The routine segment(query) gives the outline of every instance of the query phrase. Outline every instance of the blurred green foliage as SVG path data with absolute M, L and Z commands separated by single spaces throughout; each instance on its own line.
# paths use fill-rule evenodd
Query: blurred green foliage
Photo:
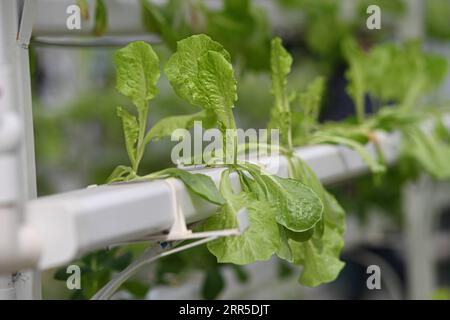
M 271 36 L 269 21 L 266 12 L 249 0 L 223 0 L 223 6 L 220 10 L 208 7 L 204 1 L 196 0 L 170 0 L 159 6 L 149 0 L 142 0 L 143 20 L 148 30 L 159 35 L 170 50 L 176 51 L 176 42 L 192 34 L 205 33 L 224 45 L 234 58 L 238 66 L 244 70 L 255 70 L 268 69 L 270 36 Z
M 434 300 L 450 300 L 450 289 L 446 288 L 442 288 L 442 289 L 437 290 L 433 293 L 432 298 Z
M 432 37 L 437 39 L 446 40 L 450 39 L 450 2 L 446 0 L 425 0 L 426 12 L 426 27 L 428 34 Z

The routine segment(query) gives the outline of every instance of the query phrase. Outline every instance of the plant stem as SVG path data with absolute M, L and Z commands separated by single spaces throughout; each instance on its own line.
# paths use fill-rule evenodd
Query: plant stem
M 228 154 L 227 145 L 228 136 L 227 133 L 227 129 L 228 129 L 232 130 L 233 140 L 233 151 L 232 149 L 233 155 L 233 164 L 237 164 L 238 145 L 237 134 L 236 130 L 237 130 L 236 124 L 234 118 L 233 109 L 231 108 L 226 108 L 226 114 L 223 123 L 226 123 L 222 131 L 224 141 L 223 142 L 223 146 L 225 161 L 226 162 Z
M 356 112 L 357 120 L 359 124 L 363 123 L 365 119 L 364 100 L 364 96 L 360 97 L 359 96 L 356 102 Z
M 146 132 L 148 116 L 148 108 L 146 107 L 142 108 L 144 112 L 139 112 L 139 133 L 137 146 L 136 153 L 135 161 L 133 165 L 133 170 L 137 175 L 138 171 L 140 162 L 142 159 L 145 149 L 146 144 L 144 140 Z

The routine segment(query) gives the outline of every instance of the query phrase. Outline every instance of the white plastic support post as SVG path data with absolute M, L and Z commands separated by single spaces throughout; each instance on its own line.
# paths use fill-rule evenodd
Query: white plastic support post
M 414 39 L 423 38 L 425 31 L 425 9 L 426 1 L 420 0 L 405 0 L 406 12 L 405 17 L 401 21 L 398 26 L 398 31 L 400 39 Z
M 31 79 L 29 52 L 28 48 L 33 30 L 35 19 L 36 9 L 38 5 L 36 0 L 22 0 L 18 2 L 18 13 L 19 23 L 16 44 L 16 54 L 17 58 L 16 63 L 19 80 L 18 85 L 21 94 L 19 96 L 20 101 L 19 105 L 21 118 L 24 124 L 24 141 L 21 152 L 21 160 L 24 166 L 22 169 L 23 189 L 24 202 L 37 198 L 34 141 L 34 131 L 32 110 Z M 15 277 L 15 283 L 16 294 L 18 299 L 37 299 L 41 298 L 41 288 L 40 273 L 35 269 L 19 271 Z M 38 256 L 40 241 L 32 228 L 23 225 L 23 230 L 27 230 L 30 244 L 35 244 L 33 256 Z
M 16 184 L 18 180 L 17 155 L 17 139 L 10 140 L 9 134 L 16 136 L 20 131 L 20 127 L 17 115 L 12 110 L 11 104 L 12 80 L 12 68 L 10 60 L 14 53 L 9 43 L 8 39 L 11 35 L 9 25 L 13 23 L 12 18 L 7 16 L 11 14 L 11 5 L 7 5 L 6 1 L 1 1 L 0 4 L 0 112 L 0 173 L 3 177 L 0 180 L 0 269 L 7 269 L 11 252 L 14 254 L 17 250 L 18 220 L 17 210 L 13 206 L 17 199 L 18 187 Z M 13 285 L 11 272 L 0 272 L 0 299 L 11 299 L 15 298 L 15 291 Z
M 405 222 L 405 240 L 408 292 L 408 299 L 431 299 L 432 292 L 435 284 L 435 276 L 433 256 L 433 252 L 432 231 L 435 209 L 433 205 L 433 198 L 434 184 L 429 177 L 422 176 L 419 181 L 406 185 L 403 191 L 403 207 Z
M 19 7 L 20 1 L 12 1 L 0 0 L 0 173 L 2 177 L 0 181 L 0 273 L 2 274 L 0 282 L 0 299 L 9 299 L 13 297 L 21 299 L 39 298 L 40 287 L 32 273 L 27 278 L 26 285 L 21 285 L 19 291 L 16 290 L 14 282 L 11 289 L 11 274 L 22 268 L 32 267 L 39 255 L 39 241 L 32 228 L 25 225 L 23 210 L 24 201 L 36 197 L 34 163 L 33 130 L 31 108 L 31 86 L 28 62 L 28 52 L 26 47 L 18 42 L 19 26 Z M 26 28 L 22 40 L 26 40 Z M 27 0 L 23 4 L 31 3 Z
M 408 287 L 408 299 L 431 299 L 436 286 L 437 278 L 437 265 L 436 235 L 435 228 L 440 214 L 449 204 L 450 186 L 446 183 L 440 183 L 427 176 L 422 176 L 418 181 L 406 185 L 403 191 L 403 207 L 405 223 L 405 244 Z

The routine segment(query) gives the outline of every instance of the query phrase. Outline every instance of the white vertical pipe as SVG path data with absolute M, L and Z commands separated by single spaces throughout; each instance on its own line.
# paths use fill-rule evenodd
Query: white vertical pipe
M 18 1 L 0 0 L 0 173 L 2 177 L 0 181 L 0 269 L 11 270 L 17 266 L 28 266 L 34 257 L 36 247 L 29 229 L 23 227 L 23 203 L 29 199 L 36 197 L 32 116 L 31 107 L 31 86 L 28 55 L 28 48 L 19 45 L 16 39 L 19 26 Z M 25 285 L 21 284 L 20 289 L 20 296 L 16 295 L 14 284 L 10 275 L 1 275 L 0 280 L 0 299 L 23 298 L 36 298 L 40 297 L 37 283 L 33 274 L 29 274 Z M 21 143 L 22 132 L 25 131 L 25 143 Z
M 31 76 L 28 45 L 31 35 L 37 4 L 35 0 L 24 0 L 20 34 L 20 43 L 25 41 L 25 45 L 17 46 L 16 48 L 19 80 L 19 84 L 22 85 L 22 93 L 19 97 L 21 100 L 20 104 L 23 121 L 24 121 L 25 141 L 22 152 L 22 161 L 24 161 L 24 167 L 27 168 L 24 178 L 25 187 L 24 194 L 24 201 L 37 198 L 36 179 L 35 155 L 34 148 L 34 132 L 32 106 Z M 20 271 L 18 275 L 15 284 L 16 294 L 18 299 L 41 299 L 41 278 L 40 271 Z
M 405 221 L 405 240 L 408 294 L 408 299 L 431 299 L 431 295 L 435 285 L 435 274 L 433 258 L 432 232 L 434 208 L 433 205 L 433 185 L 429 178 L 425 177 L 421 177 L 421 179 L 415 183 L 408 184 L 403 191 L 403 214 Z M 399 30 L 400 39 L 405 40 L 423 38 L 425 34 L 425 1 L 421 0 L 406 0 L 405 2 L 407 11 L 405 17 L 400 21 Z
M 18 81 L 18 86 L 21 91 L 19 97 L 19 111 L 23 120 L 24 136 L 24 142 L 22 146 L 21 154 L 22 168 L 26 168 L 26 172 L 23 176 L 24 188 L 22 193 L 23 197 L 23 202 L 36 198 L 37 194 L 36 185 L 36 175 L 34 145 L 34 138 L 32 106 L 31 83 L 31 76 L 28 45 L 30 40 L 34 17 L 37 5 L 35 0 L 22 0 L 21 13 L 21 24 L 19 38 L 20 43 L 16 44 L 16 61 Z M 37 271 L 20 271 L 17 276 L 17 280 L 15 283 L 16 295 L 18 299 L 41 299 L 41 286 L 40 273 Z
M 18 212 L 14 205 L 18 200 L 19 187 L 14 187 L 19 180 L 17 164 L 19 159 L 18 150 L 14 144 L 8 145 L 11 123 L 17 119 L 17 115 L 12 111 L 14 94 L 13 63 L 14 49 L 11 44 L 11 36 L 14 40 L 14 34 L 13 27 L 16 20 L 14 20 L 14 8 L 16 4 L 11 1 L 0 1 L 0 114 L 0 173 L 2 176 L 0 183 L 0 265 L 6 267 L 9 257 L 13 255 L 17 251 L 18 235 L 19 230 L 18 226 Z M 12 284 L 12 274 L 4 274 L 0 276 L 0 299 L 10 299 L 15 298 L 15 291 Z M 12 182 L 13 187 L 9 188 Z M 3 174 L 7 175 L 5 179 Z
M 422 0 L 405 0 L 406 8 L 406 13 L 404 17 L 399 20 L 398 30 L 400 39 L 411 39 L 422 38 L 425 33 L 425 7 L 426 1 Z
M 435 286 L 434 254 L 433 249 L 432 232 L 435 208 L 433 203 L 434 195 L 434 187 L 433 183 L 429 177 L 423 176 L 416 182 L 406 185 L 403 191 L 403 208 L 405 223 L 405 240 L 408 294 L 408 299 L 430 299 Z
M 355 17 L 356 13 L 356 5 L 357 5 L 356 1 L 352 0 L 341 0 L 340 11 L 340 18 L 347 22 L 352 21 Z
M 30 40 L 33 23 L 36 4 L 36 0 L 24 0 L 24 13 L 20 24 L 27 27 L 20 29 L 20 41 L 26 41 L 26 43 L 15 43 L 16 65 L 16 71 L 18 86 L 20 93 L 17 98 L 19 103 L 19 111 L 23 120 L 24 136 L 24 142 L 22 145 L 22 154 L 21 158 L 23 162 L 23 168 L 26 168 L 26 174 L 23 176 L 25 188 L 23 193 L 25 201 L 36 198 L 37 194 L 36 187 L 36 175 L 34 145 L 34 137 L 32 103 L 31 80 L 31 76 L 28 45 Z M 22 39 L 24 37 L 29 39 Z

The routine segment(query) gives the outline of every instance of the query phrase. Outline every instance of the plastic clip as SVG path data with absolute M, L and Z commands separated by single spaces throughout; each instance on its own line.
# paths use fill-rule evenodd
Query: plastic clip
M 175 221 L 167 234 L 164 234 L 147 237 L 148 240 L 163 241 L 168 241 L 192 239 L 196 239 L 213 237 L 234 236 L 240 235 L 249 227 L 249 222 L 246 207 L 240 210 L 237 215 L 238 228 L 201 232 L 194 232 L 188 228 L 183 211 L 177 199 L 176 189 L 174 183 L 175 179 L 166 179 L 165 182 L 170 186 L 173 196 L 173 205 L 175 213 Z

